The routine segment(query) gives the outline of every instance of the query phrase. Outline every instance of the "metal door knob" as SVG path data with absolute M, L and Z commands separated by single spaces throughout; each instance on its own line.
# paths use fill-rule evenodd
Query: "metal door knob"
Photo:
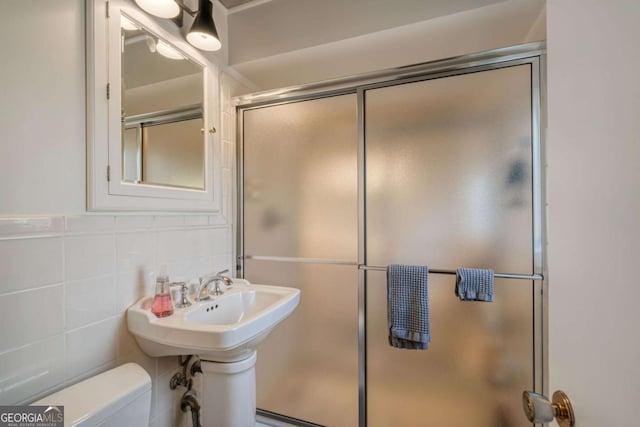
M 524 411 L 529 421 L 533 423 L 546 423 L 551 422 L 555 418 L 560 427 L 570 427 L 575 426 L 575 418 L 573 409 L 570 401 L 566 394 L 561 391 L 556 391 L 553 395 L 552 403 L 543 395 L 530 391 L 524 391 L 522 397 Z

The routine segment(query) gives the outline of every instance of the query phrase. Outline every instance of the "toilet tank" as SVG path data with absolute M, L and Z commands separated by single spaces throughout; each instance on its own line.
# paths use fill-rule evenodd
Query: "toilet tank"
M 149 425 L 149 421 L 151 397 L 151 379 L 147 372 L 137 364 L 129 363 L 95 376 L 50 395 L 32 404 L 33 405 L 64 406 L 64 427 L 70 426 L 130 427 L 141 427 Z

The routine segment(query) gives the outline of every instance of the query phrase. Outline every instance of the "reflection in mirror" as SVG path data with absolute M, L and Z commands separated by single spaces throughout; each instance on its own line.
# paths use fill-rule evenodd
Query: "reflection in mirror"
M 121 25 L 122 52 L 122 180 L 129 183 L 200 189 L 204 189 L 205 177 L 204 169 L 205 143 L 203 116 L 203 67 L 186 56 L 169 44 L 122 14 Z

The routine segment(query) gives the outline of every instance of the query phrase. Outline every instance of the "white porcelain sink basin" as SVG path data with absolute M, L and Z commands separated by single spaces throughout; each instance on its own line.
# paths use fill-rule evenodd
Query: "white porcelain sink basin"
M 244 280 L 234 279 L 234 285 L 223 294 L 202 302 L 194 302 L 189 308 L 175 309 L 173 316 L 158 319 L 150 310 L 153 297 L 145 297 L 127 310 L 128 327 L 145 353 L 153 357 L 194 354 L 205 360 L 224 362 L 232 362 L 242 360 L 252 355 L 258 343 L 279 323 L 291 314 L 299 302 L 300 290 L 293 288 L 252 284 Z

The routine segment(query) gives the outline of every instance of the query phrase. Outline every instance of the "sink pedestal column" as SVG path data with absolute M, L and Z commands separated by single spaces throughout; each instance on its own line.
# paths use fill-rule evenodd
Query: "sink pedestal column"
M 203 395 L 201 400 L 203 421 L 202 422 L 203 427 L 254 427 L 256 422 L 256 392 L 255 373 L 256 353 L 255 350 L 249 358 L 236 362 L 220 362 L 201 360 L 201 366 L 203 373 Z

